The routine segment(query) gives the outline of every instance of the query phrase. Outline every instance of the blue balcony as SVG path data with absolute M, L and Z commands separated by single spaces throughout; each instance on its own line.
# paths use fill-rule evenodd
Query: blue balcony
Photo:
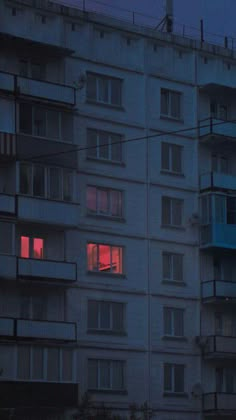
M 220 173 L 214 172 L 210 172 L 200 176 L 200 189 L 203 190 L 217 189 L 224 190 L 236 190 L 236 176 Z
M 213 223 L 201 226 L 200 237 L 200 245 L 202 249 L 213 248 L 236 249 L 236 224 L 221 224 Z
M 214 137 L 214 139 L 221 138 L 234 140 L 236 137 L 236 123 L 234 122 L 226 121 L 211 117 L 206 119 L 199 121 L 199 135 L 200 139 L 204 140 L 208 140 L 210 138 Z
M 76 263 L 72 263 L 60 261 L 43 260 L 39 259 L 18 258 L 18 277 L 25 279 L 34 279 L 52 281 L 62 281 L 65 283 L 75 282 L 77 278 L 77 267 Z
M 219 280 L 210 280 L 212 281 L 207 281 L 202 283 L 201 288 L 202 286 L 202 299 L 207 302 L 207 301 L 212 302 L 219 300 L 223 300 L 229 302 L 236 299 L 236 282 Z

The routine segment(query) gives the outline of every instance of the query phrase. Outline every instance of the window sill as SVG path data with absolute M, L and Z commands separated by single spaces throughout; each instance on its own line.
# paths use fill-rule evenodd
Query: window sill
M 119 105 L 112 104 L 101 102 L 95 100 L 89 99 L 88 100 L 87 98 L 86 103 L 92 105 L 100 106 L 113 109 L 120 111 L 125 111 L 125 108 L 123 106 Z
M 161 174 L 166 175 L 172 176 L 176 177 L 185 178 L 185 177 L 184 173 L 179 173 L 167 170 L 162 169 L 160 172 Z
M 93 276 L 104 277 L 102 278 L 106 277 L 110 278 L 109 277 L 121 279 L 126 279 L 126 278 L 125 274 L 114 273 L 106 272 L 93 271 L 87 270 L 87 274 Z
M 164 392 L 163 395 L 163 397 L 167 397 L 182 398 L 188 398 L 188 394 L 185 392 L 178 392 L 180 393 L 174 392 Z
M 105 330 L 99 329 L 101 330 L 95 329 L 87 329 L 87 333 L 90 334 L 94 334 L 110 336 L 127 336 L 127 333 L 125 332 L 111 331 L 113 330 L 107 331 L 109 330 Z
M 184 231 L 187 229 L 183 226 L 171 225 L 161 224 L 161 228 L 173 230 Z
M 177 282 L 179 281 L 167 280 L 163 280 L 162 283 L 164 285 L 170 285 L 180 287 L 186 286 L 186 283 L 182 281 Z
M 180 123 L 183 124 L 184 122 L 185 121 L 181 118 L 176 118 L 166 115 L 160 115 L 160 119 L 165 120 L 172 122 Z
M 107 215 L 108 216 L 94 213 L 90 213 L 88 210 L 87 215 L 87 217 L 95 218 L 97 219 L 108 220 L 120 223 L 124 223 L 127 221 L 124 218 L 120 217 L 111 216 Z
M 183 342 L 187 342 L 189 340 L 184 336 L 177 336 L 163 335 L 162 338 L 162 340 L 169 341 Z
M 114 390 L 98 389 L 88 389 L 88 392 L 93 393 L 97 393 L 102 394 L 100 393 L 109 394 L 126 395 L 128 394 L 128 391 L 126 390 Z
M 126 164 L 122 161 L 117 161 L 106 159 L 102 159 L 94 157 L 87 156 L 87 160 L 90 161 L 92 161 L 103 164 L 115 165 L 117 166 L 126 167 Z

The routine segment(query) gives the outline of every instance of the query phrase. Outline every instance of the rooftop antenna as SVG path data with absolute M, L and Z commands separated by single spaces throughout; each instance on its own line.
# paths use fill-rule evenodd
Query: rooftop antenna
M 164 17 L 155 28 L 155 29 L 159 29 L 159 27 L 161 31 L 166 30 L 166 32 L 171 33 L 173 32 L 173 0 L 165 0 L 166 4 L 166 13 Z

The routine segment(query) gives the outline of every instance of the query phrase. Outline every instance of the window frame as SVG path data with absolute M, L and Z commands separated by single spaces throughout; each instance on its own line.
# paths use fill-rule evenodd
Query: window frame
M 19 257 L 23 259 L 31 259 L 36 260 L 43 261 L 47 260 L 46 251 L 46 239 L 45 235 L 31 235 L 21 232 L 21 233 L 18 240 L 19 242 Z M 34 257 L 34 240 L 36 239 L 41 239 L 43 242 L 43 254 L 41 258 L 38 258 Z M 22 256 L 22 252 L 21 239 L 23 237 L 28 238 L 29 242 L 29 257 L 26 257 Z
M 94 215 L 103 217 L 107 218 L 118 219 L 123 219 L 124 213 L 124 192 L 121 190 L 113 188 L 94 185 L 88 184 L 86 190 L 86 206 L 88 215 Z M 95 199 L 96 201 L 96 210 L 90 209 L 88 206 L 88 199 L 87 195 L 89 187 L 90 188 L 92 188 L 96 189 L 96 195 Z M 115 193 L 114 192 L 119 194 L 120 206 L 120 210 L 121 210 L 119 215 L 112 214 L 112 193 Z M 99 206 L 100 196 L 100 192 L 107 192 L 108 212 L 106 212 L 100 211 Z
M 164 363 L 163 368 L 163 388 L 164 394 L 177 395 L 184 395 L 185 393 L 185 388 L 186 384 L 185 382 L 186 368 L 185 364 L 168 363 Z M 183 376 L 182 374 L 183 382 L 183 390 L 180 391 L 176 390 L 176 369 L 177 369 L 182 367 L 183 371 Z M 167 389 L 166 386 L 166 373 L 167 375 L 166 369 L 170 367 L 171 373 L 171 379 L 170 377 L 171 382 L 170 387 L 172 389 Z
M 184 317 L 185 313 L 185 309 L 183 308 L 165 306 L 163 308 L 163 329 L 164 337 L 169 337 L 178 339 L 182 339 L 185 338 L 185 321 Z M 180 328 L 184 334 L 180 335 L 176 334 L 176 321 L 175 317 L 177 313 L 181 313 L 181 328 Z M 166 327 L 169 320 L 165 318 L 170 315 L 170 331 L 167 331 Z M 169 311 L 169 315 L 167 315 L 168 310 Z
M 126 331 L 126 305 L 124 302 L 114 301 L 104 300 L 88 299 L 87 304 L 87 328 L 88 332 L 93 332 L 106 334 L 107 333 L 113 335 L 124 335 Z M 117 304 L 119 304 L 122 309 L 122 329 L 118 330 L 113 327 L 114 319 L 114 311 L 113 306 Z M 104 328 L 101 324 L 101 318 L 102 304 L 104 303 L 109 305 L 109 326 L 108 328 Z M 97 327 L 92 326 L 92 328 L 89 324 L 89 305 L 95 303 L 98 305 L 97 308 L 96 319 L 97 317 Z
M 88 126 L 86 136 L 87 134 L 87 147 L 88 145 L 87 154 L 87 159 L 94 159 L 98 161 L 115 164 L 123 164 L 124 158 L 124 152 L 123 135 L 119 133 L 102 130 L 90 127 Z M 119 138 L 119 142 L 117 139 L 117 144 L 121 143 L 120 144 L 120 159 L 114 159 L 113 157 L 112 148 L 113 144 L 115 148 L 116 142 L 112 140 L 112 136 Z M 90 149 L 89 145 L 90 139 L 89 135 L 96 135 L 96 147 Z M 103 157 L 100 149 L 104 148 L 107 147 L 108 149 L 108 157 Z M 100 136 L 107 136 L 107 143 L 99 144 L 101 143 Z M 95 155 L 89 151 L 95 149 Z
M 160 99 L 161 97 L 160 104 L 160 117 L 162 118 L 166 118 L 171 119 L 177 121 L 182 121 L 183 117 L 183 92 L 182 92 L 175 90 L 162 87 L 161 86 L 160 93 Z M 172 95 L 174 95 L 178 96 L 179 100 L 178 109 L 178 116 L 172 115 L 172 104 L 173 98 L 172 100 Z M 167 110 L 166 114 L 163 110 L 163 106 L 162 103 L 163 99 L 162 95 L 163 95 L 166 94 L 167 96 Z
M 184 147 L 182 145 L 166 142 L 161 142 L 161 171 L 169 174 L 178 175 L 183 175 L 184 171 L 183 170 L 183 165 L 184 161 L 183 156 L 183 151 Z M 174 153 L 174 148 L 178 148 L 180 153 L 180 171 L 177 171 L 173 169 Z M 165 168 L 164 161 L 165 160 L 164 155 L 164 147 L 168 147 L 168 168 Z
M 171 227 L 179 229 L 183 229 L 184 227 L 184 203 L 184 199 L 176 197 L 172 197 L 163 195 L 165 196 L 162 196 L 162 212 L 161 219 L 163 228 L 164 227 Z M 181 206 L 180 219 L 181 219 L 180 224 L 174 224 L 173 222 L 174 216 L 176 213 L 174 206 L 174 204 L 177 204 Z M 167 199 L 169 204 L 169 210 L 168 208 L 170 222 L 164 223 L 163 217 L 164 218 L 165 211 L 163 211 L 164 205 L 164 203 L 165 199 L 167 203 Z
M 86 255 L 87 253 L 87 269 L 88 273 L 95 273 L 97 274 L 109 276 L 109 275 L 116 276 L 124 277 L 125 273 L 124 266 L 124 246 L 111 244 L 110 243 L 92 242 L 88 241 L 87 244 Z M 117 273 L 111 270 L 112 271 L 107 271 L 99 270 L 99 246 L 108 246 L 110 249 L 110 265 L 112 265 L 112 248 L 118 248 L 121 252 L 121 261 L 122 271 L 121 273 Z M 92 245 L 96 246 L 97 265 L 97 269 L 93 270 L 89 269 L 89 262 L 88 249 L 88 245 Z
M 177 284 L 182 283 L 184 283 L 184 254 L 180 253 L 166 251 L 162 251 L 162 278 L 164 282 L 172 282 Z M 174 274 L 175 270 L 174 265 L 174 259 L 175 257 L 179 257 L 181 260 L 181 270 L 182 276 L 180 280 L 175 279 Z M 164 268 L 165 264 L 164 259 L 165 257 L 170 258 L 171 262 L 169 270 L 171 275 L 170 274 L 170 278 L 165 277 Z
M 111 75 L 106 75 L 98 73 L 91 72 L 87 72 L 87 81 L 86 98 L 87 102 L 103 105 L 120 109 L 122 108 L 123 90 L 123 79 L 119 77 L 109 76 Z M 119 82 L 119 103 L 112 103 L 112 84 L 113 80 L 115 82 Z M 89 78 L 94 78 L 93 84 L 94 82 L 95 84 L 95 97 L 89 97 Z M 107 101 L 105 100 L 100 99 L 101 97 L 105 93 L 101 92 L 100 93 L 101 88 L 101 84 L 105 82 L 107 85 L 107 97 L 108 95 Z
M 89 362 L 91 361 L 97 363 L 96 370 L 97 370 L 96 374 L 97 378 L 97 385 L 94 389 L 94 387 L 90 387 L 89 380 L 89 375 L 87 376 L 88 384 L 88 389 L 94 391 L 101 391 L 117 393 L 122 393 L 126 391 L 126 361 L 121 359 L 118 360 L 101 358 L 100 359 L 96 358 L 88 358 L 87 361 L 87 375 L 89 372 Z M 114 388 L 113 385 L 114 381 L 113 376 L 113 368 L 114 370 L 113 364 L 115 363 L 118 362 L 122 364 L 122 371 L 123 387 L 121 388 Z M 100 386 L 101 380 L 101 362 L 105 362 L 109 363 L 109 381 L 111 385 L 112 386 L 106 387 L 104 387 Z

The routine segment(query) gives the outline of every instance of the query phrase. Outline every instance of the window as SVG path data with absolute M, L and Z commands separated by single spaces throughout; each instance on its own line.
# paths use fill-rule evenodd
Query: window
M 211 102 L 210 105 L 211 117 L 214 118 L 218 119 L 227 120 L 228 118 L 228 108 L 226 104 L 223 104 L 215 102 Z
M 123 333 L 124 331 L 124 305 L 123 303 L 103 301 L 88 301 L 88 330 L 99 330 L 104 332 Z
M 88 270 L 90 271 L 106 273 L 121 274 L 123 273 L 123 248 L 121 247 L 108 245 L 89 243 L 87 246 L 87 252 Z
M 19 75 L 23 77 L 27 77 L 38 80 L 43 80 L 45 77 L 45 67 L 42 63 L 35 61 L 31 61 L 33 60 L 26 58 L 24 58 L 19 60 Z
M 22 194 L 46 198 L 54 200 L 73 201 L 73 173 L 71 170 L 54 167 L 45 167 L 41 165 L 28 163 L 24 163 L 20 163 L 19 178 L 20 178 L 19 187 L 19 192 Z
M 22 235 L 20 238 L 20 256 L 23 258 L 28 258 L 43 259 L 44 257 L 44 239 L 42 238 L 36 238 Z
M 163 270 L 163 280 L 166 281 L 182 282 L 183 280 L 183 256 L 182 254 L 178 254 L 166 252 L 163 252 L 162 256 Z
M 122 135 L 98 130 L 88 129 L 87 134 L 87 147 L 88 145 L 87 155 L 88 157 L 97 159 L 102 160 L 107 160 L 117 162 L 122 162 Z
M 56 111 L 57 110 L 47 109 L 36 105 L 34 106 L 28 103 L 21 103 L 19 106 L 19 131 L 21 134 L 25 134 L 49 139 L 54 140 L 66 142 L 71 142 L 73 139 L 73 118 L 72 114 Z
M 223 393 L 233 394 L 236 393 L 236 369 L 231 366 L 232 367 L 224 368 L 216 368 L 216 392 Z
M 179 227 L 183 225 L 183 200 L 181 199 L 166 197 L 162 197 L 162 224 L 168 226 L 172 226 Z
M 229 161 L 228 157 L 222 155 L 216 154 L 212 154 L 211 160 L 212 166 L 212 171 L 215 172 L 227 174 L 230 172 L 229 169 Z
M 121 391 L 125 389 L 125 380 L 124 376 L 125 366 L 125 362 L 118 360 L 108 360 L 88 359 L 88 388 L 92 390 L 104 390 Z
M 182 172 L 182 150 L 183 150 L 182 146 L 166 143 L 163 142 L 161 146 L 161 162 L 162 170 L 172 172 L 177 174 L 181 174 Z
M 13 229 L 13 225 L 14 224 L 3 221 L 5 222 L 0 221 L 0 254 L 7 254 L 11 255 L 13 251 L 13 234 L 12 236 Z
M 109 189 L 105 188 L 92 186 L 87 186 L 87 209 L 92 213 L 99 215 L 115 217 L 122 217 L 122 192 L 118 190 Z
M 28 292 L 28 294 L 22 294 L 20 298 L 20 317 L 24 319 L 41 320 L 48 320 L 48 304 L 47 295 L 45 294 L 39 294 L 31 296 Z
M 120 107 L 122 104 L 121 96 L 122 86 L 122 79 L 116 78 L 96 74 L 88 73 L 87 78 L 87 99 L 93 101 L 104 104 L 106 104 Z
M 215 334 L 221 336 L 225 336 L 236 337 L 236 318 L 235 314 L 231 313 L 226 314 L 224 313 L 218 312 L 216 313 L 215 314 Z
M 184 335 L 184 309 L 164 307 L 164 335 L 175 337 L 183 337 Z
M 168 363 L 164 364 L 164 392 L 171 393 L 183 393 L 184 391 L 184 376 L 185 366 L 180 364 L 171 364 Z
M 165 89 L 161 89 L 161 116 L 164 116 L 176 119 L 180 119 L 182 114 L 181 109 L 181 104 L 182 94 L 179 92 L 169 90 Z

